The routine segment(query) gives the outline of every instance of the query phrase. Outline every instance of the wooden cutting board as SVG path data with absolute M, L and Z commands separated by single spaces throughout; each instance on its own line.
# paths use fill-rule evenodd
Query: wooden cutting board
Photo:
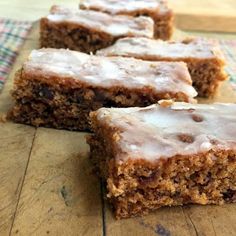
M 140 217 L 124 220 L 115 220 L 111 211 L 104 198 L 104 190 L 99 179 L 94 176 L 91 171 L 91 166 L 88 159 L 88 147 L 84 139 L 85 133 L 42 128 L 37 129 L 24 125 L 7 122 L 0 124 L 0 228 L 0 235 L 21 235 L 25 236 L 32 235 L 89 235 L 151 235 L 168 236 L 172 235 L 185 236 L 192 235 L 223 236 L 236 235 L 236 204 L 229 204 L 221 206 L 196 206 L 192 205 L 181 207 L 162 208 L 144 217 Z M 29 37 L 19 55 L 8 80 L 0 96 L 0 114 L 5 114 L 12 104 L 9 93 L 11 89 L 15 71 L 20 68 L 32 49 L 38 48 L 38 25 L 35 25 Z M 236 102 L 236 96 L 227 81 L 222 87 L 219 94 L 213 101 Z M 178 32 L 178 38 L 182 34 Z
M 234 0 L 174 0 L 169 0 L 170 4 L 176 15 L 175 19 L 177 27 L 182 29 L 189 30 L 214 31 L 223 32 L 232 32 L 236 33 L 236 1 Z

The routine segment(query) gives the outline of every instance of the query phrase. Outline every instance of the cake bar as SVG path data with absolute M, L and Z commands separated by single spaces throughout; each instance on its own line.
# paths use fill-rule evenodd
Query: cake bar
M 154 22 L 154 30 L 155 38 L 166 40 L 170 39 L 172 35 L 173 29 L 173 11 L 169 8 L 166 0 L 128 0 L 130 1 L 124 0 L 80 0 L 80 9 L 88 9 L 108 13 L 114 15 L 123 14 L 121 15 L 140 16 L 148 16 L 152 18 Z
M 183 61 L 187 63 L 193 82 L 193 85 L 196 89 L 199 96 L 206 97 L 212 97 L 216 92 L 220 82 L 227 79 L 227 77 L 224 71 L 224 58 L 217 45 L 202 39 L 188 39 L 178 42 L 168 42 L 143 38 L 124 38 L 117 41 L 114 45 L 102 50 L 98 51 L 96 55 L 111 56 L 115 56 L 134 57 L 140 59 L 154 61 Z
M 236 104 L 215 104 L 209 105 L 182 103 L 176 103 L 172 104 L 168 101 L 161 101 L 159 105 L 153 105 L 143 108 L 103 108 L 91 113 L 92 129 L 95 133 L 87 138 L 90 148 L 91 159 L 107 184 L 108 197 L 114 208 L 116 218 L 124 218 L 146 214 L 150 211 L 165 206 L 173 206 L 193 203 L 198 204 L 219 204 L 236 202 Z
M 169 40 L 171 39 L 173 33 L 174 23 L 174 18 L 173 11 L 169 8 L 166 0 L 160 0 L 160 9 L 153 18 L 154 20 L 154 36 L 156 39 Z
M 41 19 L 40 24 L 40 37 L 41 47 L 62 48 L 67 48 L 87 53 L 94 52 L 99 49 L 109 46 L 115 42 L 118 38 L 125 37 L 153 37 L 153 19 L 144 16 L 136 17 L 121 15 L 113 16 L 102 12 L 87 10 L 73 10 L 60 6 L 53 6 L 48 16 Z
M 16 75 L 13 96 L 15 100 L 15 105 L 9 114 L 10 118 L 17 122 L 39 126 L 53 127 L 62 129 L 77 130 L 89 130 L 89 112 L 102 107 L 115 107 L 146 106 L 155 103 L 161 99 L 174 99 L 178 101 L 194 102 L 194 98 L 197 94 L 191 84 L 191 80 L 186 64 L 181 62 L 148 62 L 132 58 L 114 57 L 101 57 L 64 49 L 42 49 L 38 50 L 33 50 L 28 59 L 23 65 Z

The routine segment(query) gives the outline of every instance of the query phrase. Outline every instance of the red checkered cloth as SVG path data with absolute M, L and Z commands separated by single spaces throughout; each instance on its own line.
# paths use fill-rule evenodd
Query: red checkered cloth
M 20 48 L 27 37 L 28 34 L 32 26 L 32 22 L 15 20 L 0 18 L 0 91 L 11 69 L 12 64 L 13 64 L 18 53 Z

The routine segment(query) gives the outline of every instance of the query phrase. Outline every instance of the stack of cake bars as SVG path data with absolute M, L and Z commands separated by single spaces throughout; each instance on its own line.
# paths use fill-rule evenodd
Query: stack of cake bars
M 28 59 L 16 73 L 14 87 L 12 94 L 15 103 L 8 116 L 12 121 L 32 125 L 79 131 L 93 131 L 86 140 L 90 146 L 90 158 L 96 170 L 106 181 L 108 198 L 112 204 L 117 218 L 124 218 L 140 215 L 163 206 L 181 205 L 190 203 L 207 204 L 219 204 L 236 201 L 236 104 L 217 104 L 205 105 L 197 104 L 196 95 L 207 98 L 215 96 L 221 81 L 227 78 L 224 69 L 224 58 L 218 46 L 203 39 L 187 39 L 180 41 L 163 41 L 171 38 L 173 26 L 173 14 L 164 0 L 82 0 L 78 10 L 70 9 L 60 6 L 53 6 L 48 16 L 41 19 L 40 30 L 40 40 L 42 49 L 32 51 Z

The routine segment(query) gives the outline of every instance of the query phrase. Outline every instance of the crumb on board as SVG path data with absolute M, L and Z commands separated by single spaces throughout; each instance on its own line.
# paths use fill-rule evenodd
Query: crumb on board
M 7 117 L 6 114 L 0 114 L 0 121 L 1 123 L 5 123 L 7 121 Z
M 171 100 L 162 100 L 158 101 L 158 104 L 162 107 L 167 107 L 171 106 L 174 102 L 174 101 L 170 99 Z

